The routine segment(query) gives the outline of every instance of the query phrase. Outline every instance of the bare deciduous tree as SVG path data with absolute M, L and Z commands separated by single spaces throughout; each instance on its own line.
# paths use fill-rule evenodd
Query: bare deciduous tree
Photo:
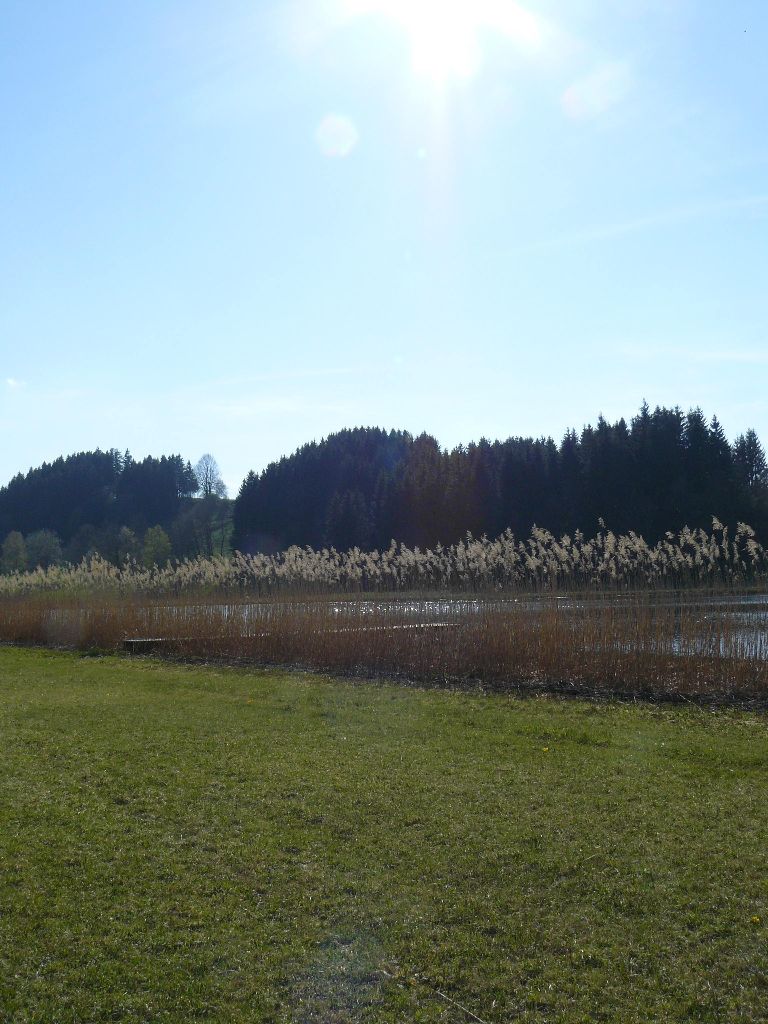
M 200 459 L 194 468 L 194 472 L 198 482 L 198 492 L 202 498 L 212 496 L 223 498 L 227 497 L 227 489 L 221 477 L 218 465 L 214 457 L 207 452 Z

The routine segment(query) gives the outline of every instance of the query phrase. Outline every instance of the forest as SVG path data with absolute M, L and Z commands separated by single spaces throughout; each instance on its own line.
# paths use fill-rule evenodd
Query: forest
M 700 410 L 644 406 L 628 423 L 623 419 L 569 431 L 560 439 L 511 437 L 503 441 L 484 440 L 445 451 L 431 435 L 363 427 L 338 431 L 246 476 L 235 500 L 229 502 L 215 460 L 207 454 L 194 467 L 179 455 L 135 459 L 116 450 L 80 452 L 16 475 L 0 492 L 0 531 L 4 572 L 68 562 L 74 564 L 97 553 L 117 566 L 130 559 L 148 565 L 239 550 L 247 554 L 274 554 L 289 547 L 386 549 L 392 541 L 421 549 L 454 544 L 468 534 L 493 538 L 507 531 L 524 538 L 536 525 L 558 536 L 579 530 L 591 537 L 603 523 L 616 534 L 634 532 L 652 544 L 684 527 L 709 529 L 714 517 L 734 530 L 739 522 L 750 523 L 763 543 L 768 535 L 768 469 L 764 448 L 752 429 L 730 442 L 716 416 L 709 421 Z
M 739 521 L 750 523 L 763 538 L 768 530 L 768 470 L 762 445 L 752 429 L 729 442 L 717 417 L 707 420 L 701 410 L 650 409 L 645 403 L 628 425 L 623 418 L 612 424 L 600 417 L 595 425 L 567 432 L 561 441 L 516 437 L 494 442 L 483 440 L 445 452 L 431 435 L 372 429 L 344 430 L 268 466 L 261 474 L 249 473 L 234 503 L 234 547 L 245 552 L 276 552 L 292 545 L 319 547 L 385 549 L 393 539 L 411 547 L 431 548 L 454 543 L 466 535 L 495 537 L 509 529 L 517 536 L 527 536 L 535 524 L 558 535 L 579 530 L 593 536 L 601 519 L 618 535 L 633 531 L 652 543 L 684 526 L 709 529 L 713 517 L 734 528 Z
M 112 449 L 106 452 L 98 450 L 62 457 L 18 475 L 0 490 L 0 536 L 2 543 L 1 567 L 8 572 L 69 562 L 74 564 L 97 553 L 117 565 L 129 560 L 162 565 L 170 559 L 215 554 L 231 512 L 214 458 L 206 453 L 194 467 L 178 455 L 133 459 L 130 453 Z

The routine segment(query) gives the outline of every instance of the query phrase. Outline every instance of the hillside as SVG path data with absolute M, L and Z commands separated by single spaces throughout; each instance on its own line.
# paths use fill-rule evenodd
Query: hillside
M 277 552 L 289 546 L 387 548 L 392 539 L 421 548 L 452 544 L 468 533 L 493 537 L 508 529 L 525 538 L 535 523 L 558 535 L 579 530 L 592 537 L 602 520 L 616 533 L 636 532 L 652 543 L 685 526 L 710 528 L 713 515 L 732 528 L 740 521 L 753 525 L 763 542 L 768 535 L 768 471 L 763 447 L 752 429 L 730 443 L 716 417 L 708 421 L 701 411 L 643 407 L 634 418 L 568 431 L 562 439 L 511 437 L 503 441 L 484 440 L 445 451 L 431 435 L 364 427 L 345 429 L 247 475 L 234 502 L 226 502 L 220 477 L 209 487 L 178 454 L 138 460 L 114 450 L 77 453 L 17 475 L 0 492 L 0 533 L 4 571 L 64 560 L 76 562 L 94 551 L 119 564 L 128 556 L 151 562 L 228 550 L 229 544 L 245 552 Z
M 2 567 L 5 571 L 65 560 L 75 562 L 96 551 L 118 564 L 130 556 L 142 559 L 145 549 L 159 560 L 169 557 L 213 553 L 214 538 L 219 538 L 229 515 L 229 504 L 201 484 L 189 462 L 176 455 L 144 458 L 140 462 L 113 449 L 105 452 L 98 450 L 65 456 L 18 475 L 0 490 L 0 538 L 3 542 Z M 151 550 L 147 549 L 148 530 Z
M 764 451 L 753 430 L 729 443 L 716 417 L 708 423 L 701 411 L 645 407 L 627 424 L 623 418 L 612 424 L 600 417 L 596 426 L 568 432 L 558 444 L 551 438 L 510 438 L 505 441 L 481 441 L 444 452 L 432 436 L 359 428 L 334 434 L 268 466 L 261 474 L 250 473 L 243 484 L 234 506 L 234 545 L 244 551 L 277 551 L 289 545 L 383 548 L 393 539 L 420 548 L 453 543 L 466 534 L 495 536 L 507 528 L 524 537 L 535 523 L 559 534 L 580 529 L 591 535 L 602 517 L 616 533 L 638 532 L 652 543 L 684 525 L 710 527 L 713 515 L 730 525 L 748 521 L 764 536 L 768 527 L 768 475 Z

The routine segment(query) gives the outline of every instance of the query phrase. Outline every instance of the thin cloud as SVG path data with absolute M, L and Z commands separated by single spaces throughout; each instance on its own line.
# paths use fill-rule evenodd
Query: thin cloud
M 711 364 L 768 365 L 768 351 L 749 349 L 734 350 L 725 348 L 711 349 L 698 349 L 676 346 L 630 344 L 622 346 L 621 351 L 626 357 L 646 361 L 655 361 L 662 358 L 683 360 L 688 363 Z
M 286 397 L 268 397 L 212 403 L 207 406 L 207 411 L 210 415 L 225 417 L 231 419 L 247 419 L 260 417 L 266 415 L 295 414 L 299 412 L 302 404 L 296 398 Z
M 645 217 L 599 226 L 559 237 L 535 245 L 530 248 L 545 248 L 565 246 L 609 240 L 627 235 L 685 223 L 734 212 L 754 210 L 768 207 L 768 193 L 674 209 Z
M 240 387 L 247 384 L 302 381 L 317 378 L 342 377 L 370 372 L 372 368 L 364 366 L 337 366 L 335 367 L 318 367 L 300 368 L 260 373 L 248 373 L 235 378 L 228 377 L 207 381 L 203 384 L 184 389 L 182 394 L 186 394 L 190 390 L 209 392 L 215 389 Z
M 760 351 L 733 351 L 723 350 L 719 351 L 703 352 L 695 354 L 694 358 L 701 362 L 732 363 L 751 365 L 768 365 L 768 352 Z
M 267 416 L 293 416 L 322 413 L 342 414 L 346 411 L 343 406 L 329 403 L 319 403 L 309 402 L 300 397 L 277 397 L 255 397 L 207 404 L 206 410 L 208 414 L 230 420 L 244 420 L 257 419 Z
M 21 389 L 26 386 L 24 382 L 12 377 L 8 377 L 6 380 L 6 388 L 13 391 Z

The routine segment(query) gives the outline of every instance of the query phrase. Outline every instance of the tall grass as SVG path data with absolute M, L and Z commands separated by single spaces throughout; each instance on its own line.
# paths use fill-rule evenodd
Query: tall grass
M 481 593 L 505 591 L 568 592 L 591 589 L 616 591 L 655 588 L 734 588 L 768 583 L 768 554 L 748 525 L 739 524 L 733 536 L 715 519 L 711 531 L 685 529 L 652 545 L 636 534 L 616 535 L 603 527 L 591 540 L 580 533 L 559 538 L 537 527 L 527 540 L 517 540 L 509 530 L 494 539 L 470 537 L 452 546 L 423 550 L 394 543 L 385 551 L 292 548 L 275 555 L 235 553 L 232 557 L 199 558 L 147 569 L 130 561 L 120 568 L 96 556 L 81 563 L 0 576 L 0 599 L 43 592 L 76 593 L 101 592 L 162 595 L 243 593 L 255 596 L 360 593 L 434 592 Z
M 522 543 L 507 532 L 495 540 L 471 538 L 447 548 L 423 551 L 393 544 L 387 552 L 290 549 L 281 554 L 202 559 L 146 570 L 130 562 L 120 569 L 97 557 L 81 564 L 0 577 L 0 641 L 85 648 L 155 650 L 184 656 L 244 660 L 266 664 L 295 664 L 335 671 L 396 674 L 423 680 L 481 680 L 489 686 L 543 685 L 613 692 L 768 697 L 768 646 L 765 608 L 729 597 L 718 604 L 705 595 L 768 584 L 768 556 L 751 529 L 741 523 L 733 536 L 715 519 L 711 532 L 684 530 L 651 547 L 635 534 L 616 536 L 603 528 L 589 541 L 580 534 L 559 539 L 538 528 Z
M 586 599 L 450 600 L 426 601 L 381 599 L 214 601 L 116 594 L 79 596 L 39 593 L 0 601 L 0 639 L 19 643 L 152 651 L 193 658 L 243 660 L 264 665 L 296 665 L 338 672 L 397 675 L 432 682 L 476 680 L 495 688 L 526 686 L 653 695 L 768 698 L 768 642 L 764 628 L 766 611 L 760 604 L 661 595 L 595 596 Z

